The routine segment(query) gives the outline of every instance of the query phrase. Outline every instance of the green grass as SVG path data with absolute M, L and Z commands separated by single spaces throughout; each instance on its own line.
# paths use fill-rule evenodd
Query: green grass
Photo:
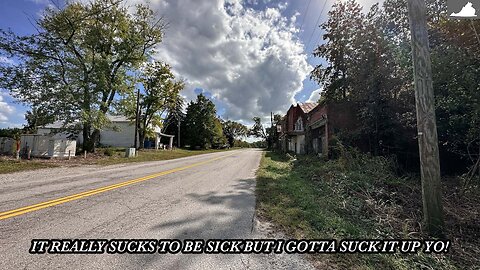
M 415 215 L 421 214 L 421 204 L 411 205 L 410 201 L 405 202 L 406 198 L 421 202 L 420 197 L 411 194 L 420 190 L 412 190 L 412 179 L 400 179 L 392 172 L 390 160 L 382 158 L 373 158 L 358 154 L 345 158 L 329 161 L 321 161 L 313 157 L 300 157 L 296 160 L 277 153 L 267 152 L 262 159 L 260 168 L 257 174 L 257 208 L 259 216 L 272 222 L 291 237 L 299 239 L 364 239 L 421 238 L 421 232 L 415 235 L 415 231 L 422 231 L 410 220 L 415 220 Z M 319 254 L 311 256 L 319 265 L 342 269 L 465 269 L 456 265 L 450 255 L 431 255 L 420 253 L 412 255 L 399 254 L 390 255 L 380 254 Z
M 56 167 L 56 165 L 47 163 L 44 163 L 36 161 L 25 161 L 5 160 L 0 160 L 0 174 L 12 173 L 14 172 L 39 169 L 46 168 Z
M 125 158 L 125 148 L 97 148 L 97 154 L 91 155 L 86 160 L 80 155 L 69 161 L 60 159 L 48 160 L 37 159 L 30 161 L 24 160 L 18 161 L 9 159 L 5 160 L 0 160 L 0 174 L 4 174 L 28 170 L 57 167 L 60 165 L 65 166 L 90 165 L 98 165 L 105 166 L 125 163 L 142 162 L 168 160 L 210 153 L 228 151 L 227 149 L 217 150 L 213 149 L 207 150 L 193 150 L 177 149 L 173 151 L 155 150 L 142 150 L 138 152 L 138 156 L 133 158 Z M 236 147 L 229 150 L 237 149 Z
M 105 158 L 94 161 L 94 164 L 103 165 L 111 165 L 125 163 L 140 162 L 155 161 L 168 160 L 198 155 L 210 153 L 221 152 L 228 150 L 217 150 L 213 149 L 207 150 L 193 150 L 177 149 L 172 151 L 160 150 L 140 150 L 137 156 L 132 158 L 125 158 L 125 149 L 119 148 L 110 148 L 107 150 L 102 150 L 107 152 Z M 100 148 L 99 151 L 102 151 Z

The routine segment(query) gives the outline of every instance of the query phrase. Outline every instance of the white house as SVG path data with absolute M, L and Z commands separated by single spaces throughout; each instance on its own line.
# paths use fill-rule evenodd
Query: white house
M 103 146 L 116 147 L 133 147 L 135 138 L 135 121 L 130 120 L 123 116 L 117 116 L 107 115 L 107 116 L 111 123 L 105 128 L 100 131 L 99 143 Z M 63 126 L 62 122 L 55 122 L 55 123 L 47 125 L 38 129 L 37 134 L 45 135 L 48 134 L 56 134 Z M 160 148 L 160 139 L 162 136 L 166 136 L 170 138 L 170 143 L 169 148 L 172 148 L 173 135 L 162 134 L 159 128 L 155 128 L 156 136 L 155 141 L 156 149 Z M 77 139 L 77 144 L 83 144 L 83 137 L 80 131 L 79 134 L 74 135 Z M 139 145 L 139 140 L 137 135 L 137 145 Z
M 99 142 L 102 146 L 119 147 L 131 147 L 134 145 L 135 131 L 135 127 L 134 122 L 122 116 L 115 116 L 109 115 L 107 116 L 111 123 L 108 127 L 100 131 L 100 138 Z M 60 120 L 56 122 L 39 128 L 38 127 L 37 134 L 43 135 L 54 134 L 58 134 L 58 130 L 63 129 L 63 124 Z M 77 138 L 77 144 L 83 144 L 83 136 L 80 131 L 78 134 L 70 134 L 71 135 Z M 65 136 L 70 135 L 65 133 L 64 132 Z

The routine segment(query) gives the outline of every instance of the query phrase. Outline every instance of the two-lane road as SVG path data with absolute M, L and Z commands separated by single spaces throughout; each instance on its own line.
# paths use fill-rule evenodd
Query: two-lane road
M 222 152 L 166 161 L 100 167 L 96 166 L 48 169 L 4 175 L 0 175 L 0 269 L 194 269 L 264 269 L 269 268 L 286 269 L 311 267 L 301 257 L 289 255 L 210 255 L 202 254 L 192 255 L 180 254 L 171 255 L 159 254 L 137 255 L 127 254 L 77 255 L 28 254 L 31 239 L 114 239 L 210 239 L 259 238 L 268 237 L 265 233 L 255 230 L 255 175 L 261 156 L 261 151 L 252 149 Z

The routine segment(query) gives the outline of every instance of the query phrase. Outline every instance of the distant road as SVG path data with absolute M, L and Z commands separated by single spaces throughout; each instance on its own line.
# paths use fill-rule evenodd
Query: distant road
M 95 238 L 104 239 L 219 239 L 242 238 L 272 238 L 276 233 L 258 228 L 260 223 L 255 218 L 255 172 L 258 168 L 261 156 L 261 150 L 249 149 L 214 153 L 173 160 L 132 164 L 115 165 L 106 167 L 88 166 L 69 168 L 55 168 L 0 175 L 0 269 L 308 269 L 312 267 L 302 257 L 291 255 L 208 255 L 204 254 L 192 255 L 179 254 L 171 255 L 158 254 L 134 255 L 128 254 L 76 255 L 28 254 L 31 239 L 91 239 Z

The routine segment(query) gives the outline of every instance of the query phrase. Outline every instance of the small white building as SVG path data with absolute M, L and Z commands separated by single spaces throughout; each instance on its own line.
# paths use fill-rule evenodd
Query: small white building
M 100 138 L 99 142 L 101 146 L 116 147 L 133 147 L 134 143 L 135 135 L 135 126 L 134 122 L 122 116 L 113 116 L 109 115 L 107 116 L 111 123 L 107 127 L 100 131 Z M 63 128 L 63 123 L 59 121 L 45 126 L 38 129 L 37 134 L 42 135 L 55 134 Z M 83 144 L 83 136 L 80 130 L 77 134 L 71 134 L 75 137 L 78 144 Z
M 13 154 L 16 150 L 16 140 L 12 138 L 6 137 L 0 137 L 0 154 Z
M 107 115 L 107 116 L 111 123 L 106 127 L 100 131 L 99 143 L 101 146 L 114 147 L 122 147 L 129 148 L 134 146 L 135 136 L 135 122 L 123 116 L 117 116 Z M 63 128 L 63 123 L 59 121 L 52 124 L 47 125 L 38 129 L 37 134 L 42 135 L 56 134 L 60 130 Z M 155 132 L 156 136 L 155 141 L 156 149 L 160 149 L 160 141 L 161 137 L 169 137 L 170 141 L 169 148 L 172 148 L 173 135 L 162 134 L 160 128 L 155 128 Z M 79 130 L 78 134 L 73 134 L 73 137 L 76 137 L 77 144 L 83 144 L 83 136 Z M 139 139 L 137 135 L 137 145 L 140 145 Z
M 29 151 L 32 157 L 45 157 L 49 158 L 58 157 L 68 157 L 75 156 L 76 148 L 76 142 L 74 139 L 70 139 L 64 134 L 60 133 L 53 135 L 27 134 L 21 135 L 21 139 L 20 150 L 21 154 L 28 155 Z

